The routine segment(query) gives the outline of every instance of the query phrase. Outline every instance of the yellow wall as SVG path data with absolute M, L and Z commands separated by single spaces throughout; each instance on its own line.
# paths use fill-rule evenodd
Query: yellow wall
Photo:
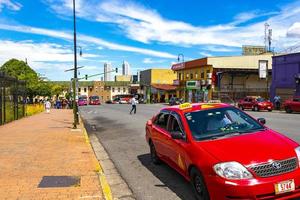
M 169 69 L 152 69 L 151 72 L 151 84 L 173 84 L 173 80 L 177 79 L 177 75 L 173 70 Z
M 206 80 L 207 78 L 207 73 L 212 73 L 213 71 L 212 67 L 210 66 L 199 66 L 199 67 L 191 69 L 184 69 L 177 72 L 177 78 L 175 79 L 178 79 L 182 81 L 199 80 Z M 203 78 L 201 78 L 201 73 L 205 73 L 204 74 Z M 181 80 L 179 77 L 180 73 L 181 75 Z M 192 73 L 192 78 L 191 76 Z
M 214 68 L 224 68 L 243 69 L 258 69 L 258 64 L 259 60 L 268 60 L 268 69 L 272 69 L 272 58 L 273 54 L 261 54 L 263 55 L 259 55 L 239 56 L 227 56 L 221 57 L 223 56 L 217 57 L 208 57 L 207 59 L 207 63 L 214 66 Z
M 130 82 L 131 80 L 131 75 L 116 75 L 115 79 L 117 79 L 114 81 L 123 81 Z

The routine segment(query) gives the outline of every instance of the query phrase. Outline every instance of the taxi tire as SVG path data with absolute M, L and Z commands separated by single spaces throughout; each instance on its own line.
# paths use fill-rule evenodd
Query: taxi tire
M 197 200 L 208 200 L 210 199 L 208 190 L 207 189 L 206 185 L 203 178 L 201 174 L 197 169 L 193 168 L 192 167 L 190 174 L 190 182 L 194 191 L 195 196 Z
M 259 107 L 258 106 L 254 106 L 254 111 L 258 112 L 259 111 Z
M 153 143 L 151 141 L 149 144 L 150 148 L 150 152 L 151 160 L 153 164 L 158 165 L 162 162 L 161 161 L 157 155 L 155 147 Z

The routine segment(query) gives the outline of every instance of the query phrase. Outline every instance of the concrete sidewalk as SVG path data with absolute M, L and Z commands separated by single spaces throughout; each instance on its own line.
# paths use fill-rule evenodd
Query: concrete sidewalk
M 71 131 L 73 115 L 71 110 L 52 110 L 50 114 L 43 113 L 16 121 L 0 127 L 0 199 L 19 199 L 23 200 L 42 199 L 104 199 L 101 188 L 97 171 L 98 162 L 91 147 L 86 141 L 82 127 L 80 131 Z

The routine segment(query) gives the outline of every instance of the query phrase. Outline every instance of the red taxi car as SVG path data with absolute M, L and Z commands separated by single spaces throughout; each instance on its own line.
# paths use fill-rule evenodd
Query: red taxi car
M 238 107 L 243 110 L 246 109 L 253 109 L 251 110 L 256 111 L 265 110 L 272 111 L 273 107 L 273 103 L 260 97 L 254 97 L 248 96 L 238 102 Z
M 283 106 L 286 112 L 289 113 L 296 112 L 300 112 L 300 97 L 294 97 L 293 99 L 287 100 L 284 102 Z
M 299 165 L 300 149 L 299 144 L 284 136 L 264 126 L 265 120 L 262 118 L 256 120 L 241 110 L 232 106 L 225 104 L 218 103 L 216 104 L 185 104 L 164 108 L 146 124 L 146 140 L 150 147 L 151 160 L 155 164 L 164 161 L 191 182 L 196 198 L 200 200 L 244 199 L 290 199 L 300 197 L 300 172 Z
M 101 105 L 99 96 L 90 96 L 89 99 L 89 105 Z

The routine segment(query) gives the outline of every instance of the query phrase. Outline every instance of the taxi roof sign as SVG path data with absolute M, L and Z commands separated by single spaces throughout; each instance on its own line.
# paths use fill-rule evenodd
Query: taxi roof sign
M 192 108 L 192 104 L 188 103 L 184 103 L 179 105 L 179 109 L 184 110 L 185 109 Z

